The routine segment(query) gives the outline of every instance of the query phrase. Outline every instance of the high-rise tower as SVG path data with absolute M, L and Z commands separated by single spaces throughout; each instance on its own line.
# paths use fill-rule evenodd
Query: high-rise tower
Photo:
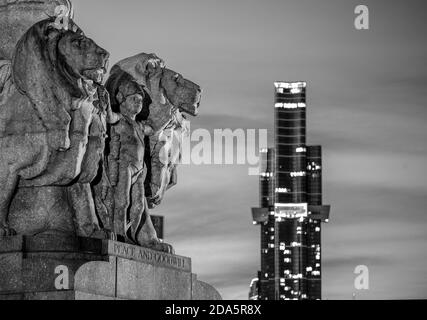
M 261 270 L 257 279 L 258 299 L 321 299 L 321 221 L 328 221 L 330 206 L 322 206 L 321 169 L 321 146 L 306 146 L 306 82 L 275 82 L 275 149 L 261 150 L 260 191 L 260 208 L 252 209 L 254 224 L 261 224 Z

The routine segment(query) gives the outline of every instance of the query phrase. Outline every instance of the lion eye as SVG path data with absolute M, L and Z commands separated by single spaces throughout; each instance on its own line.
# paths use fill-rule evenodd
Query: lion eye
M 83 40 L 82 38 L 77 38 L 79 39 L 76 39 L 72 41 L 73 45 L 80 47 L 82 46 Z
M 72 41 L 73 45 L 80 47 L 85 44 L 86 40 L 85 42 L 86 38 L 84 37 L 80 37 L 76 39 L 75 39 Z

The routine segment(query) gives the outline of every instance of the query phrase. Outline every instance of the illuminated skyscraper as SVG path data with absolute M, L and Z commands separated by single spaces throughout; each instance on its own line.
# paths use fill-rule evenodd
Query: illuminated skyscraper
M 260 208 L 254 208 L 253 210 L 254 224 L 260 223 L 261 254 L 261 270 L 258 275 L 258 286 L 259 290 L 258 295 L 259 297 L 270 296 L 274 296 L 275 288 L 275 252 L 274 248 L 275 226 L 276 224 L 274 216 L 274 149 L 267 149 L 265 150 L 261 150 L 260 157 L 260 170 L 259 191 L 259 202 Z
M 260 191 L 260 208 L 252 208 L 254 224 L 261 225 L 261 268 L 258 281 L 258 299 L 278 300 L 297 299 L 321 299 L 321 222 L 328 222 L 330 206 L 322 206 L 321 169 L 321 146 L 306 146 L 306 82 L 275 82 L 275 149 L 261 150 Z

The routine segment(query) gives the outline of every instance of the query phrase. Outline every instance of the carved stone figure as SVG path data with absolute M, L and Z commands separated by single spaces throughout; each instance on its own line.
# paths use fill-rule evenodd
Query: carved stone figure
M 146 180 L 146 189 L 147 199 L 150 207 L 154 207 L 160 204 L 166 191 L 177 183 L 177 175 L 176 166 L 180 161 L 182 140 L 186 134 L 189 134 L 189 122 L 186 118 L 185 114 L 189 114 L 193 116 L 197 116 L 201 97 L 201 88 L 193 82 L 184 78 L 180 74 L 164 67 L 162 75 L 161 86 L 166 100 L 174 106 L 177 110 L 174 112 L 172 120 L 164 130 L 150 137 L 150 152 L 146 161 L 149 165 L 149 173 Z
M 96 179 L 100 179 L 105 170 L 104 162 L 105 142 L 107 135 L 107 124 L 116 124 L 120 119 L 119 115 L 112 112 L 107 90 L 102 85 L 97 85 L 97 89 L 96 98 L 93 104 L 94 108 L 92 122 L 89 129 L 88 141 L 85 153 L 82 162 L 80 175 L 74 181 L 74 183 L 67 187 L 68 191 L 68 199 L 72 205 L 77 233 L 82 236 L 114 239 L 111 230 L 104 228 L 96 214 L 95 205 L 92 192 L 91 184 Z
M 165 68 L 163 61 L 153 54 L 140 54 L 122 61 L 112 68 L 110 77 L 106 85 L 109 91 L 113 109 L 119 109 L 124 118 L 118 124 L 111 127 L 107 167 L 108 174 L 104 175 L 101 183 L 94 187 L 96 206 L 103 225 L 107 226 L 120 236 L 124 236 L 127 241 L 165 251 L 173 250 L 170 246 L 159 241 L 155 232 L 148 208 L 160 203 L 165 191 L 176 182 L 176 165 L 179 161 L 181 133 L 186 131 L 188 126 L 180 110 L 196 116 L 201 94 L 201 88 L 175 72 Z M 147 198 L 146 191 L 150 192 Z
M 177 180 L 176 165 L 179 154 L 181 150 L 180 145 L 182 141 L 182 135 L 189 131 L 189 123 L 183 114 L 188 114 L 193 116 L 197 116 L 200 104 L 202 91 L 199 85 L 182 77 L 182 75 L 174 71 L 164 67 L 164 62 L 155 55 L 151 54 L 142 53 L 122 60 L 112 68 L 112 74 L 116 73 L 125 72 L 133 77 L 137 82 L 143 86 L 148 96 L 163 103 L 167 102 L 173 106 L 179 112 L 174 111 L 170 122 L 166 128 L 166 131 L 159 131 L 149 137 L 149 152 L 146 152 L 146 163 L 148 168 L 148 172 L 145 183 L 146 187 L 146 196 L 150 208 L 154 207 L 160 203 L 166 190 L 173 186 Z M 146 66 L 148 62 L 149 69 L 151 64 L 158 62 L 162 68 L 158 85 L 159 89 L 152 90 L 148 72 Z M 157 117 L 164 114 L 165 110 L 161 108 L 154 108 L 148 112 L 143 113 L 142 119 L 147 119 L 153 123 L 158 122 Z
M 111 128 L 111 136 L 109 160 L 109 178 L 111 183 L 114 188 L 114 229 L 116 233 L 122 236 L 127 240 L 137 244 L 136 238 L 145 204 L 144 200 L 144 184 L 146 173 L 146 168 L 144 162 L 144 140 L 145 136 L 151 134 L 153 130 L 150 126 L 144 124 L 136 121 L 136 116 L 142 111 L 144 95 L 143 89 L 137 84 L 131 81 L 123 82 L 116 96 L 120 104 L 120 111 L 122 118 L 117 124 Z
M 220 299 L 216 290 L 191 274 L 191 259 L 175 255 L 172 247 L 159 240 L 152 223 L 146 193 L 149 189 L 151 205 L 159 204 L 166 189 L 176 183 L 176 166 L 179 162 L 181 138 L 187 127 L 183 111 L 196 116 L 200 98 L 200 88 L 164 66 L 164 62 L 154 55 L 141 54 L 124 60 L 112 69 L 107 88 L 103 85 L 109 54 L 86 36 L 72 20 L 73 13 L 70 0 L 0 0 L 0 299 L 124 299 Z M 62 290 L 54 278 L 63 271 L 69 280 Z
M 35 234 L 47 231 L 69 232 L 88 237 L 119 236 L 125 241 L 169 252 L 173 251 L 172 247 L 159 241 L 151 221 L 148 208 L 160 204 L 165 191 L 176 183 L 176 168 L 180 155 L 180 140 L 188 125 L 183 113 L 197 115 L 201 93 L 200 87 L 173 71 L 164 67 L 164 62 L 153 54 L 141 54 L 125 59 L 112 68 L 107 91 L 102 84 L 109 54 L 86 37 L 70 18 L 65 20 L 66 26 L 59 25 L 56 17 L 36 23 L 23 35 L 16 46 L 12 61 L 0 59 L 0 182 L 3 191 L 0 195 L 0 236 L 16 234 L 10 224 L 21 234 Z M 105 140 L 109 133 L 108 147 L 105 151 Z
M 190 122 L 186 120 L 184 115 L 177 109 L 174 113 L 172 121 L 161 131 L 156 134 L 149 137 L 149 143 L 150 149 L 146 156 L 146 161 L 148 165 L 148 174 L 146 180 L 146 192 L 149 208 L 153 208 L 161 204 L 165 192 L 177 184 L 177 166 L 181 161 L 183 139 L 189 135 L 190 127 Z
M 89 127 L 92 122 L 95 96 L 97 89 L 95 84 L 101 83 L 108 59 L 108 53 L 86 37 L 71 19 L 67 29 L 57 29 L 54 18 L 38 22 L 25 33 L 16 46 L 12 62 L 2 62 L 2 86 L 0 114 L 0 183 L 2 190 L 0 197 L 0 236 L 14 234 L 8 223 L 8 215 L 12 198 L 19 183 L 19 191 L 29 188 L 27 197 L 43 190 L 33 187 L 58 186 L 70 184 L 81 173 L 82 163 L 87 147 Z M 26 218 L 18 217 L 21 222 Z
M 147 121 L 137 121 L 137 116 L 142 112 L 145 94 L 143 88 L 133 77 L 117 68 L 113 68 L 110 78 L 107 83 L 114 111 L 119 111 L 122 117 L 118 123 L 112 126 L 110 131 L 109 150 L 107 165 L 107 172 L 103 176 L 100 189 L 96 185 L 94 189 L 98 191 L 97 199 L 101 193 L 101 201 L 97 200 L 99 215 L 104 218 L 103 224 L 113 229 L 117 236 L 128 242 L 150 247 L 165 251 L 173 251 L 170 246 L 159 241 L 151 221 L 146 201 L 144 183 L 147 171 L 144 161 L 145 145 L 145 137 L 163 129 L 171 119 L 171 106 L 161 105 L 155 93 L 147 109 L 153 114 L 157 115 L 155 124 Z M 142 67 L 146 68 L 148 82 L 152 88 L 159 87 L 160 60 L 153 62 L 146 59 Z M 164 111 L 161 113 L 154 111 L 160 108 Z

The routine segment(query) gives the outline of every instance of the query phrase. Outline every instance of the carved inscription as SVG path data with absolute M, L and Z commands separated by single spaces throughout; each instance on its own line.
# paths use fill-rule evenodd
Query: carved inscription
M 108 244 L 108 254 L 109 254 L 129 259 L 144 262 L 155 265 L 163 267 L 168 267 L 173 268 L 184 271 L 191 272 L 191 260 L 190 258 L 174 255 L 152 250 L 142 247 L 135 246 L 117 242 L 110 241 Z

